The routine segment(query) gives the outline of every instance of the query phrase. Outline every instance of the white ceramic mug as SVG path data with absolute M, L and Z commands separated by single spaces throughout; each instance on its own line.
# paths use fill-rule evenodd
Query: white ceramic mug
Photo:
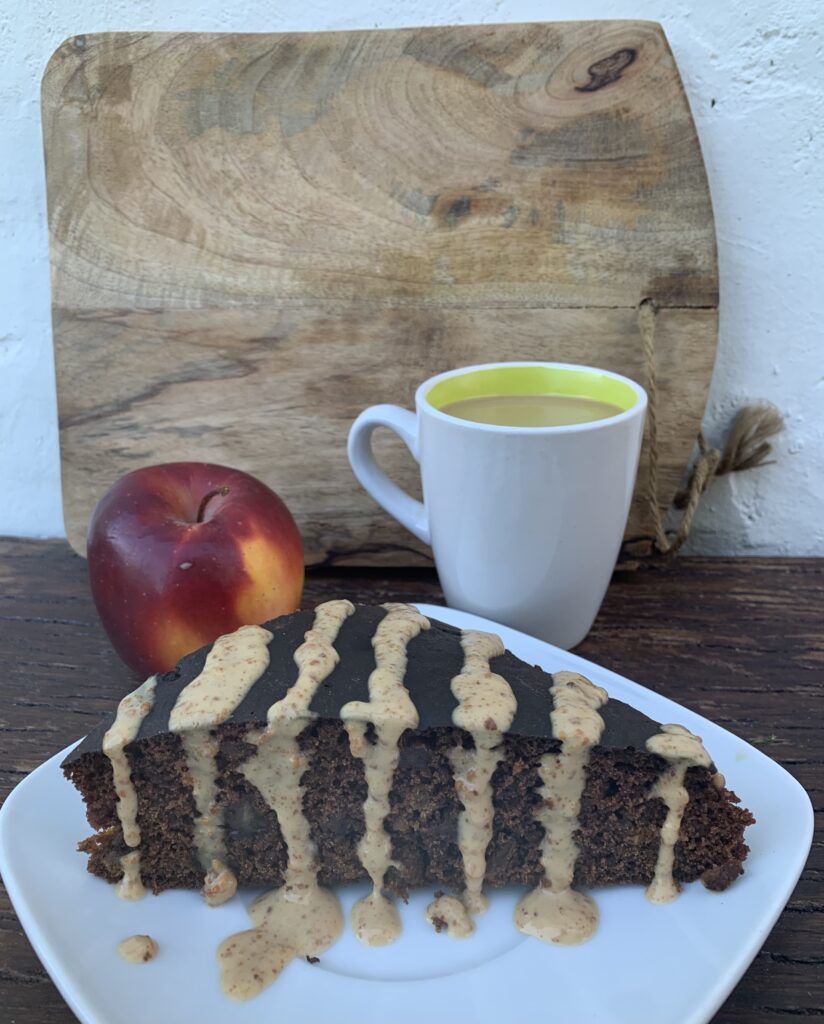
M 350 428 L 348 457 L 358 481 L 378 503 L 423 542 L 431 545 L 447 604 L 507 624 L 567 649 L 586 637 L 602 601 L 620 548 L 636 477 L 647 402 L 645 391 L 628 378 L 602 370 L 566 364 L 513 362 L 461 368 L 430 378 L 416 390 L 416 414 L 395 405 L 376 405 L 361 413 Z M 465 420 L 441 411 L 441 407 L 464 398 L 505 394 L 565 394 L 605 400 L 622 410 L 609 418 L 572 425 L 547 427 L 502 426 Z M 371 445 L 372 432 L 380 426 L 396 431 L 420 465 L 424 503 L 411 498 L 376 464 Z

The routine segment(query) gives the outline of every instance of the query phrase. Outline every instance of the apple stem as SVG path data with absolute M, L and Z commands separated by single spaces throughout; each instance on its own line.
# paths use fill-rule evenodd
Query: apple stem
M 216 496 L 225 496 L 229 494 L 229 486 L 224 486 L 213 490 L 207 493 L 202 500 L 197 511 L 196 522 L 200 523 L 204 521 L 205 510 L 207 505 L 212 498 Z

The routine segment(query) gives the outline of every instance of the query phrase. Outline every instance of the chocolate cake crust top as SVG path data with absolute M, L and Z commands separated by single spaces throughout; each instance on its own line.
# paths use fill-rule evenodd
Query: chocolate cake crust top
M 433 618 L 429 630 L 409 641 L 405 685 L 418 711 L 420 730 L 450 727 L 457 702 L 450 688 L 451 680 L 460 673 L 464 658 L 459 629 Z M 312 716 L 339 720 L 341 708 L 351 701 L 364 701 L 368 693 L 368 679 L 376 664 L 371 640 L 387 611 L 384 607 L 359 605 L 344 623 L 334 645 L 340 660 L 333 671 L 320 685 L 309 708 Z M 313 622 L 313 611 L 300 611 L 262 624 L 272 635 L 269 664 L 226 721 L 240 725 L 264 720 L 269 707 L 284 697 L 298 676 L 293 656 Z M 507 651 L 490 659 L 490 671 L 505 678 L 515 694 L 517 709 L 507 734 L 552 740 L 550 717 L 554 705 L 548 673 Z M 182 690 L 201 674 L 210 648 L 205 647 L 185 657 L 173 672 L 158 675 L 154 704 L 141 723 L 138 740 L 168 732 L 170 714 Z M 658 724 L 620 700 L 610 699 L 603 711 L 604 729 L 599 744 L 606 749 L 645 749 L 647 740 L 658 732 Z M 114 715 L 94 730 L 70 752 L 63 764 L 69 764 L 89 751 L 100 751 L 104 733 L 114 720 Z

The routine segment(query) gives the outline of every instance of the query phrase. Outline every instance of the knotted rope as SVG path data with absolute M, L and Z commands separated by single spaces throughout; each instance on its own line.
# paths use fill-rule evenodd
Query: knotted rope
M 672 557 L 683 545 L 689 536 L 701 497 L 716 477 L 766 464 L 772 449 L 769 439 L 781 431 L 784 425 L 782 417 L 775 407 L 767 403 L 745 406 L 738 411 L 729 432 L 724 448 L 720 450 L 709 445 L 702 431 L 697 434 L 698 455 L 693 465 L 686 487 L 675 495 L 674 506 L 684 512 L 676 530 L 671 535 L 665 530 L 658 500 L 658 402 L 655 354 L 655 323 L 657 309 L 652 299 L 643 299 L 638 308 L 638 323 L 643 342 L 643 351 L 648 399 L 648 442 L 649 446 L 647 502 L 655 533 L 653 546 L 661 553 Z

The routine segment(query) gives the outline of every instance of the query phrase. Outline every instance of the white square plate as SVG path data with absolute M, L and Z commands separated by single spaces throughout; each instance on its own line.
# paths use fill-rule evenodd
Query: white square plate
M 171 892 L 133 904 L 118 900 L 110 886 L 86 873 L 86 858 L 75 852 L 76 842 L 88 834 L 81 798 L 58 770 L 64 751 L 37 769 L 14 790 L 0 812 L 0 869 L 15 908 L 37 954 L 76 1015 L 87 1024 L 222 1022 L 308 1024 L 414 1024 L 460 1020 L 491 1024 L 540 1014 L 541 1019 L 611 1024 L 705 1024 L 728 995 L 763 943 L 794 888 L 812 843 L 813 815 L 808 795 L 790 775 L 761 752 L 715 724 L 618 675 L 526 635 L 464 612 L 421 604 L 423 613 L 461 627 L 497 631 L 514 654 L 549 671 L 575 669 L 659 722 L 680 722 L 701 736 L 728 783 L 759 820 L 746 834 L 751 850 L 744 875 L 725 893 L 713 894 L 694 883 L 672 905 L 652 906 L 637 885 L 597 891 L 600 928 L 590 943 L 570 948 L 549 947 L 519 934 L 511 921 L 518 891 L 495 892 L 473 938 L 460 942 L 434 933 L 423 917 L 430 892 L 418 892 L 402 910 L 404 933 L 396 944 L 379 950 L 362 947 L 348 930 L 316 965 L 294 962 L 270 989 L 247 1004 L 233 1004 L 219 990 L 216 949 L 223 937 L 249 926 L 245 908 L 255 894 L 247 891 L 220 909 L 209 909 L 195 892 Z M 160 944 L 159 957 L 147 965 L 127 965 L 116 953 L 117 942 L 133 933 L 150 933 Z M 346 911 L 365 888 L 348 887 L 341 892 Z

